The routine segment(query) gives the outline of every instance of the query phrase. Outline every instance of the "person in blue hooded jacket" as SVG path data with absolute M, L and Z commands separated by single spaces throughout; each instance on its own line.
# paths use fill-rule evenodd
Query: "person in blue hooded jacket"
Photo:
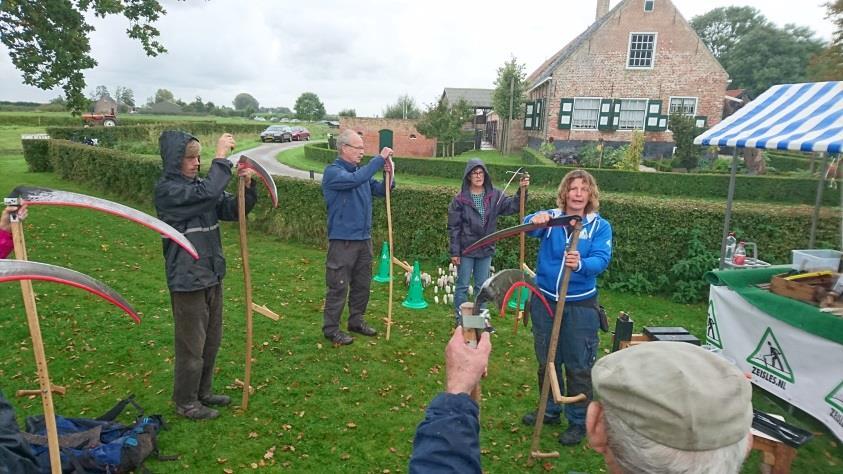
M 327 207 L 327 227 L 329 243 L 326 259 L 326 293 L 323 318 L 323 335 L 337 346 L 352 344 L 354 338 L 340 330 L 340 321 L 347 297 L 349 309 L 347 327 L 349 331 L 372 337 L 378 332 L 365 321 L 364 316 L 367 307 L 372 276 L 372 245 L 371 240 L 372 218 L 372 196 L 386 196 L 385 181 L 377 181 L 372 177 L 382 168 L 387 175 L 393 174 L 392 149 L 385 147 L 364 166 L 360 166 L 364 153 L 363 139 L 353 130 L 347 129 L 338 134 L 337 143 L 338 158 L 324 169 L 322 181 L 322 191 Z
M 576 249 L 565 250 L 572 236 L 566 227 L 552 227 L 539 229 L 527 234 L 540 240 L 536 269 L 536 285 L 551 305 L 550 315 L 538 298 L 531 298 L 531 317 L 535 351 L 538 363 L 539 394 L 543 382 L 556 304 L 561 296 L 566 299 L 555 359 L 557 378 L 560 383 L 564 380 L 569 397 L 584 392 L 587 400 L 564 406 L 569 427 L 560 435 L 559 442 L 564 445 L 577 445 L 586 434 L 585 422 L 587 406 L 592 397 L 591 369 L 596 359 L 599 340 L 597 332 L 600 324 L 598 309 L 596 279 L 609 265 L 612 254 L 612 229 L 610 224 L 597 213 L 599 206 L 599 189 L 593 176 L 585 170 L 579 169 L 567 173 L 557 189 L 557 209 L 544 210 L 525 216 L 524 223 L 544 223 L 552 218 L 564 215 L 580 215 L 583 219 L 583 226 Z M 544 424 L 560 424 L 562 407 L 549 397 Z M 566 267 L 572 269 L 566 296 L 557 294 Z M 536 422 L 536 411 L 523 416 L 523 424 L 532 425 Z M 565 373 L 565 379 L 561 376 L 563 364 Z
M 501 190 L 494 188 L 486 166 L 481 159 L 470 159 L 466 165 L 460 192 L 452 199 L 448 211 L 449 250 L 452 262 L 457 268 L 457 278 L 454 298 L 455 312 L 459 320 L 459 306 L 467 300 L 467 291 L 473 275 L 474 295 L 478 294 L 480 287 L 489 277 L 492 258 L 495 253 L 495 245 L 490 245 L 463 255 L 463 250 L 481 238 L 496 231 L 497 217 L 501 215 L 510 215 L 519 212 L 521 186 L 529 187 L 529 175 L 522 175 L 519 188 L 512 197 L 507 197 Z

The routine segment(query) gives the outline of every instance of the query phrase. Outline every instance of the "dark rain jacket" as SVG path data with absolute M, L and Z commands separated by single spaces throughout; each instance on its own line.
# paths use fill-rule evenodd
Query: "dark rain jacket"
M 520 189 L 511 197 L 504 196 L 503 192 L 493 187 L 489 173 L 484 163 L 478 159 L 470 159 L 467 164 L 464 173 L 461 191 L 454 197 L 449 206 L 448 213 L 448 229 L 450 244 L 450 256 L 462 256 L 462 250 L 483 237 L 496 231 L 498 215 L 510 215 L 519 212 Z M 486 219 L 484 224 L 479 212 L 472 199 L 470 189 L 470 171 L 479 166 L 483 168 L 485 175 L 484 185 L 485 189 L 484 204 Z M 481 258 L 494 255 L 495 251 L 495 245 L 490 245 L 463 256 L 477 258 Z
M 452 473 L 456 474 L 481 473 L 481 460 L 479 442 L 479 406 L 466 394 L 439 393 L 431 402 L 426 411 L 425 418 L 418 426 L 414 437 L 413 450 L 408 468 L 409 474 L 434 473 Z
M 20 433 L 14 410 L 5 398 L 2 392 L 0 392 L 0 473 L 9 474 L 34 474 L 42 471 L 28 442 L 24 440 Z
M 170 239 L 163 239 L 163 249 L 168 287 L 172 292 L 186 292 L 200 290 L 220 284 L 225 274 L 225 260 L 223 256 L 219 226 L 219 220 L 237 221 L 238 217 L 237 197 L 224 191 L 232 176 L 232 163 L 227 160 L 212 160 L 210 169 L 206 178 L 187 178 L 181 172 L 181 164 L 188 141 L 196 138 L 186 133 L 178 131 L 164 131 L 159 138 L 160 151 L 163 162 L 163 173 L 156 186 L 154 201 L 159 218 L 184 234 L 197 250 L 200 259 L 196 260 Z M 251 186 L 247 188 L 245 196 L 247 214 L 257 202 L 256 180 L 252 180 Z

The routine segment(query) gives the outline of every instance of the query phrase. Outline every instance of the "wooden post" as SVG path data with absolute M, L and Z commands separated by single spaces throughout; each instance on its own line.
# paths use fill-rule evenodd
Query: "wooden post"
M 36 305 L 35 297 L 31 280 L 21 280 L 22 295 L 35 358 L 47 434 L 51 472 L 55 474 L 61 474 L 61 464 L 58 437 L 51 386 L 45 352 Z M 22 223 L 14 217 L 11 224 L 15 255 L 17 260 L 27 260 L 27 255 Z
M 387 218 L 388 236 L 388 244 L 390 257 L 389 266 L 389 273 L 388 306 L 386 330 L 386 340 L 390 340 L 392 322 L 393 300 L 394 279 L 393 276 L 393 264 L 392 259 L 394 254 L 393 249 L 393 233 L 391 207 L 391 191 L 392 173 L 385 173 L 385 197 Z M 386 158 L 391 159 L 391 156 Z
M 519 288 L 516 293 L 517 302 L 516 304 L 517 310 L 514 326 L 514 334 L 517 334 L 518 325 L 525 317 L 525 308 L 522 308 L 521 303 L 522 299 L 522 292 L 529 291 L 524 288 Z M 524 186 L 520 186 L 519 219 L 519 224 L 523 223 L 525 215 L 525 199 L 526 189 Z M 525 235 L 522 231 L 519 236 L 520 240 L 519 255 L 519 269 L 523 268 L 525 261 Z M 530 176 L 526 172 L 525 175 Z
M 245 177 L 239 177 L 238 184 L 238 215 L 240 246 L 244 277 L 246 320 L 245 365 L 244 385 L 241 406 L 243 410 L 247 410 L 248 406 L 251 386 L 250 384 L 253 337 L 253 308 L 251 279 L 249 265 L 249 257 L 247 235 L 246 208 L 245 199 Z
M 551 337 L 546 360 L 546 366 L 536 419 L 534 432 L 532 440 L 531 453 L 531 458 L 542 458 L 559 457 L 558 451 L 546 453 L 539 451 L 540 437 L 544 422 L 544 416 L 546 412 L 548 395 L 554 378 L 550 372 L 555 370 L 554 363 L 563 316 L 566 295 L 571 274 L 571 267 L 564 267 L 563 278 L 558 291 L 558 299 L 551 333 Z M 578 221 L 573 230 L 568 249 L 576 249 L 582 227 L 581 221 Z M 555 391 L 559 391 L 558 382 Z

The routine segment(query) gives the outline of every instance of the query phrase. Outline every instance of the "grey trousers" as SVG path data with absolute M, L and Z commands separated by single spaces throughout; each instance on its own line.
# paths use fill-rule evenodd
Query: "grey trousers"
M 220 346 L 222 335 L 222 284 L 191 292 L 171 292 L 171 297 L 174 321 L 174 332 L 175 358 L 173 400 L 178 405 L 185 405 L 212 394 L 212 386 L 215 361 Z
M 364 322 L 363 318 L 368 304 L 370 287 L 372 276 L 372 261 L 373 257 L 371 240 L 356 241 L 342 240 L 330 240 L 326 261 L 326 292 L 323 322 L 323 335 L 330 337 L 339 330 L 340 321 L 347 297 L 349 308 L 348 328 L 359 328 Z

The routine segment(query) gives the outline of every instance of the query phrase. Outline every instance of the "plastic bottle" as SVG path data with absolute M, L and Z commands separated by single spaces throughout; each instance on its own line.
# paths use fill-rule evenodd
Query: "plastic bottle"
M 726 239 L 725 256 L 724 258 L 726 262 L 731 262 L 736 248 L 737 242 L 734 231 L 729 233 Z
M 741 266 L 745 265 L 746 257 L 745 245 L 743 241 L 739 241 L 733 255 L 732 260 L 733 264 L 737 266 Z

